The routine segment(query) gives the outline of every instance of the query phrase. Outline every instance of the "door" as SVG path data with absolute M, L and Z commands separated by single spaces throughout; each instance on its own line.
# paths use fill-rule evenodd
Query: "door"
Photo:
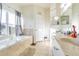
M 44 16 L 42 15 L 37 15 L 36 18 L 36 41 L 43 41 L 44 40 L 45 30 L 45 22 L 44 24 L 45 20 L 44 22 Z

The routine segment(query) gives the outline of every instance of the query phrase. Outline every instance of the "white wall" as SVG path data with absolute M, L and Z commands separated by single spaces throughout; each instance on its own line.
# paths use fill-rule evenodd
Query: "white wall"
M 49 17 L 50 13 L 49 15 L 50 12 L 48 8 L 48 10 L 44 8 L 34 5 L 30 5 L 22 7 L 22 11 L 21 12 L 23 13 L 24 23 L 24 27 L 27 29 L 35 29 L 36 31 L 35 32 L 36 34 L 34 35 L 38 35 L 36 37 L 37 40 L 44 39 L 44 36 L 50 36 L 48 35 L 49 33 L 48 29 L 49 25 Z M 40 39 L 38 39 L 39 36 Z
M 64 16 L 62 15 L 67 16 L 69 16 L 69 24 L 67 25 L 61 25 L 62 30 L 66 32 L 70 30 L 71 30 L 72 24 L 71 26 L 72 22 L 72 5 L 61 15 Z
M 77 32 L 79 33 L 79 29 L 78 31 L 79 27 L 79 4 L 77 3 L 78 4 L 74 3 L 73 2 L 72 9 L 72 25 L 75 25 L 76 27 Z
M 73 3 L 72 6 L 71 6 L 65 11 L 66 12 L 62 14 L 65 15 L 69 15 L 69 25 L 61 25 L 60 28 L 66 30 L 66 28 L 72 29 L 72 25 L 75 25 L 76 26 L 76 30 L 79 34 L 79 29 L 78 31 L 79 27 L 79 4 L 77 3 Z M 62 12 L 62 11 L 61 10 L 61 12 Z
M 48 37 L 49 40 L 49 26 L 50 26 L 50 19 L 49 18 L 50 18 L 50 10 L 49 9 L 44 9 L 44 8 L 39 7 L 38 6 L 35 8 L 35 15 L 36 15 L 36 29 L 37 31 L 36 31 L 36 35 L 37 35 L 36 37 L 37 37 L 38 40 L 43 40 L 45 36 Z M 40 37 L 38 38 L 38 37 Z M 38 35 L 37 34 L 38 34 Z M 39 39 L 40 38 L 40 39 Z
M 69 15 L 70 19 L 69 17 L 70 24 L 70 28 L 72 28 L 72 25 L 75 25 L 76 26 L 76 30 L 78 34 L 79 32 L 78 28 L 79 30 L 79 4 L 77 3 L 73 3 L 71 7 L 63 14 L 65 15 Z
M 33 20 L 34 16 L 33 14 L 34 14 L 33 6 L 31 5 L 28 6 L 22 7 L 21 11 L 23 16 L 24 22 L 24 28 L 29 28 L 29 29 L 33 28 L 34 24 L 33 22 L 35 21 Z
M 62 9 L 60 8 L 60 4 L 55 5 L 57 4 L 52 4 L 50 10 L 51 15 L 50 13 L 51 20 L 50 18 L 51 22 L 51 28 L 53 29 L 52 32 L 53 30 L 57 31 L 61 30 L 63 32 L 68 32 L 66 31 L 70 30 L 71 26 L 72 14 L 72 6 L 71 6 L 63 13 Z M 68 15 L 69 17 L 69 24 L 67 25 L 62 25 L 60 19 L 58 19 L 60 23 L 59 25 L 53 25 L 56 24 L 56 20 L 53 18 L 56 16 L 60 16 L 58 17 L 63 16 L 65 15 Z M 51 34 L 50 33 L 50 35 L 51 35 Z

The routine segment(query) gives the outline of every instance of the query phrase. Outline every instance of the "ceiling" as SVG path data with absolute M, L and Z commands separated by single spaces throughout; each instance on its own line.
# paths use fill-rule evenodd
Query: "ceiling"
M 50 6 L 50 4 L 48 3 L 11 3 L 17 6 L 21 7 L 29 5 L 34 5 L 39 6 L 45 8 L 49 8 Z

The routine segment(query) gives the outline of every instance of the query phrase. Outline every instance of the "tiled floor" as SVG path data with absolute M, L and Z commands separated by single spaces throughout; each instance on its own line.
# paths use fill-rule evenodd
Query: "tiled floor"
M 24 41 L 20 41 L 13 45 L 7 48 L 0 50 L 0 55 L 3 56 L 51 56 L 52 54 L 50 46 L 50 41 L 47 41 L 39 42 L 35 45 L 37 46 L 33 46 L 29 45 L 31 44 L 31 39 L 33 38 L 30 38 L 26 39 L 22 40 Z

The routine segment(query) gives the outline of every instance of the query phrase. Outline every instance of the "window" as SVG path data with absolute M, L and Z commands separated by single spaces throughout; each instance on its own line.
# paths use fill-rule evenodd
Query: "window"
M 22 34 L 22 30 L 21 21 L 21 13 L 17 11 L 16 12 L 16 34 L 17 36 Z
M 12 9 L 7 7 L 6 5 L 0 5 L 0 14 L 1 14 L 0 17 L 1 18 L 0 21 L 0 34 L 7 35 L 7 34 L 12 35 L 16 35 L 16 32 L 19 36 L 22 32 L 21 23 L 21 13 Z M 2 9 L 1 7 L 2 6 Z
M 14 35 L 15 35 L 15 12 L 8 11 L 8 22 L 9 30 L 9 34 Z
M 3 9 L 2 12 L 2 18 L 1 23 L 6 23 L 6 10 Z
M 8 31 L 7 33 L 7 24 L 6 20 L 7 22 L 6 17 L 6 10 L 2 9 L 2 14 L 1 25 L 1 34 L 6 35 L 7 35 Z
M 9 12 L 8 13 L 8 21 L 9 25 L 12 25 L 10 26 L 15 27 L 15 13 Z

